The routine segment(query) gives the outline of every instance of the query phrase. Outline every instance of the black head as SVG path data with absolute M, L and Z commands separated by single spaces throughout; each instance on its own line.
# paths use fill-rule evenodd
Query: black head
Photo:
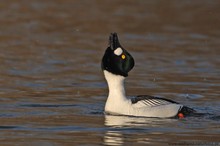
M 118 38 L 117 33 L 111 33 L 109 39 L 109 45 L 105 52 L 105 53 L 102 59 L 102 70 L 106 70 L 112 73 L 117 75 L 121 75 L 125 77 L 128 76 L 128 72 L 134 67 L 134 60 L 132 56 L 120 45 Z

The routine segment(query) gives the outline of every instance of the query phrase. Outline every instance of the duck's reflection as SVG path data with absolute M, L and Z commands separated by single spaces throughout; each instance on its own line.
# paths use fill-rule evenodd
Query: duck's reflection
M 174 119 L 163 119 L 153 118 L 135 117 L 123 116 L 109 115 L 105 115 L 105 126 L 109 126 L 109 130 L 105 132 L 104 141 L 105 145 L 122 145 L 128 140 L 125 140 L 125 136 L 124 133 L 126 129 L 126 133 L 130 132 L 130 131 L 134 132 L 135 128 L 137 130 L 144 130 L 146 133 L 147 131 L 151 133 L 151 134 L 155 131 L 152 129 L 157 128 L 163 126 L 163 124 L 171 123 L 169 124 L 171 124 Z M 140 143 L 150 144 L 151 139 L 147 137 L 145 137 L 141 139 L 136 139 L 137 141 L 135 142 L 142 142 Z M 138 133 L 137 132 L 133 133 L 134 134 Z
M 142 126 L 140 125 L 145 124 L 146 126 L 146 118 L 140 118 L 127 116 L 123 116 L 109 115 L 105 115 L 105 124 L 106 126 L 117 127 L 135 126 Z
M 153 118 L 138 117 L 126 116 L 109 115 L 105 115 L 105 124 L 106 126 L 117 127 L 134 127 L 140 126 L 140 127 L 144 126 L 145 127 L 156 127 L 161 126 L 161 124 L 169 123 L 173 121 L 176 121 L 176 119 L 169 119 Z
M 123 145 L 124 141 L 124 139 L 122 133 L 118 131 L 108 131 L 105 133 L 104 140 L 105 145 Z

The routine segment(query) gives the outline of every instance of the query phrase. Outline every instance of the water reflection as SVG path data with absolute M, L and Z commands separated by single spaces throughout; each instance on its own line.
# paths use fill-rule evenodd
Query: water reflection
M 123 134 L 119 131 L 107 131 L 105 134 L 104 139 L 104 143 L 107 145 L 123 145 L 124 141 Z
M 123 116 L 109 115 L 105 115 L 105 126 L 107 126 L 110 128 L 105 134 L 104 139 L 104 143 L 107 145 L 122 145 L 124 144 L 129 140 L 125 138 L 127 134 L 131 134 L 136 136 L 135 138 L 135 142 L 143 144 L 149 144 L 153 141 L 152 138 L 147 136 L 149 134 L 162 134 L 167 129 L 163 127 L 165 127 L 169 124 L 175 123 L 175 122 L 179 120 L 175 119 L 167 119 L 151 118 L 137 117 Z M 145 133 L 147 134 L 143 137 L 139 137 L 137 133 Z M 130 138 L 129 141 L 133 141 Z M 155 127 L 154 128 L 154 129 L 151 128 Z
M 109 115 L 105 115 L 105 124 L 106 126 L 115 127 L 143 127 L 141 126 L 147 127 L 145 126 L 152 127 L 156 127 L 161 126 L 162 123 L 169 123 L 175 121 L 177 121 L 177 119 L 168 119 L 152 118 L 139 117 L 123 116 Z

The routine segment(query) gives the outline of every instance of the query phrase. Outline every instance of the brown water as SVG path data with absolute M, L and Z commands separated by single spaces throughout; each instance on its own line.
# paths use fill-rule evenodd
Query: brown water
M 132 0 L 121 1 L 83 0 L 78 1 L 62 0 L 52 0 L 48 1 L 40 0 L 11 0 L 0 3 L 0 82 L 0 145 L 11 145 L 54 146 L 61 145 L 65 146 L 80 145 L 142 145 L 146 144 L 153 145 L 220 145 L 220 76 L 220 2 L 216 0 L 208 1 L 201 0 L 189 1 L 166 1 L 160 0 L 156 1 Z M 139 118 L 120 116 L 104 116 L 103 110 L 107 95 L 107 86 L 100 68 L 100 61 L 107 45 L 110 32 L 118 32 L 122 44 L 135 58 L 136 66 L 130 73 L 126 83 L 128 95 L 148 94 L 160 96 L 175 100 L 207 114 L 201 117 L 191 117 L 183 119 L 165 119 Z

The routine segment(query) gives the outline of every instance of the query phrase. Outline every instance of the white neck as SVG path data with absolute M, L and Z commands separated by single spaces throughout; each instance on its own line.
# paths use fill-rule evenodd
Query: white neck
M 105 108 L 105 112 L 111 113 L 124 114 L 128 114 L 127 112 L 130 110 L 127 110 L 130 105 L 130 100 L 126 98 L 124 84 L 125 77 L 119 75 L 115 75 L 105 70 L 104 69 L 104 74 L 108 84 L 109 90 L 109 94 L 106 103 Z
M 108 84 L 109 92 L 109 96 L 107 97 L 116 98 L 126 98 L 125 94 L 124 83 L 125 77 L 124 77 L 120 75 L 115 75 L 105 70 L 104 69 L 104 74 Z

